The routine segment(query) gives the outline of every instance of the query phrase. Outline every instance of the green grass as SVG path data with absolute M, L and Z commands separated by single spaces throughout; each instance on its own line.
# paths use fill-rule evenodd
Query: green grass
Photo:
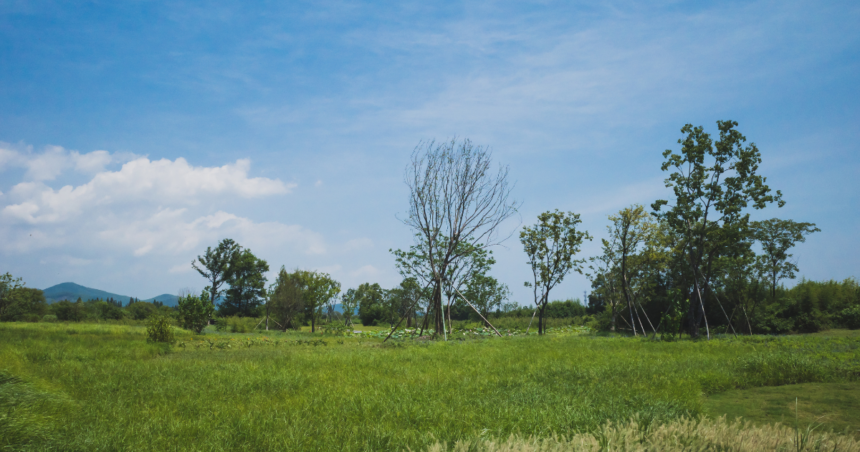
M 626 338 L 573 335 L 513 337 L 444 342 L 388 342 L 366 337 L 339 338 L 298 332 L 253 334 L 212 333 L 197 337 L 181 331 L 177 337 L 184 347 L 147 344 L 142 327 L 112 325 L 0 323 L 0 369 L 20 380 L 47 401 L 38 412 L 17 407 L 16 416 L 36 416 L 32 433 L 23 433 L 34 447 L 51 446 L 68 450 L 318 450 L 418 450 L 434 444 L 478 437 L 506 438 L 512 434 L 541 437 L 572 434 L 597 428 L 609 420 L 624 422 L 636 416 L 643 425 L 704 413 L 703 394 L 716 394 L 735 389 L 816 382 L 846 383 L 860 380 L 860 339 L 853 337 L 751 337 L 665 343 Z
M 819 425 L 821 429 L 843 432 L 847 429 L 860 440 L 860 382 L 849 383 L 811 383 L 773 387 L 765 387 L 741 390 L 733 390 L 708 397 L 703 406 L 703 412 L 712 416 L 726 415 L 730 419 L 742 418 L 760 425 L 778 422 L 788 426 L 794 426 L 796 414 L 798 424 L 804 427 L 811 425 Z M 797 399 L 797 411 L 794 407 Z

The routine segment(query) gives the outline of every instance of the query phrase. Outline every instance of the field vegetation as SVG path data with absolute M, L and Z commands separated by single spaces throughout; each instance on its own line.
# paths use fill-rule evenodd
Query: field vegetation
M 175 344 L 147 342 L 145 326 L 58 323 L 52 324 L 0 323 L 0 360 L 3 364 L 0 427 L 6 446 L 76 450 L 395 450 L 437 448 L 462 441 L 552 439 L 569 442 L 604 431 L 608 422 L 647 433 L 660 425 L 719 414 L 707 411 L 708 397 L 737 390 L 809 383 L 837 383 L 856 393 L 860 370 L 860 340 L 856 337 L 722 337 L 709 341 L 667 342 L 583 334 L 581 330 L 535 335 L 498 338 L 465 335 L 451 341 L 395 340 L 383 343 L 380 338 L 358 333 L 345 336 L 303 332 L 245 334 L 207 331 L 201 336 L 175 328 Z M 804 386 L 786 386 L 785 403 L 804 396 Z M 658 434 L 641 434 L 644 445 Z M 856 428 L 859 420 L 855 414 L 847 421 Z M 815 432 L 824 432 L 832 426 L 826 423 Z

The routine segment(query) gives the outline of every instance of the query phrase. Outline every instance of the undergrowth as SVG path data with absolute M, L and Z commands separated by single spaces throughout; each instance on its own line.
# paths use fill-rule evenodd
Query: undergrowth
M 77 405 L 57 419 L 58 408 L 19 411 L 41 417 L 31 432 L 20 421 L 8 428 L 15 444 L 69 450 L 416 450 L 471 438 L 567 438 L 602 427 L 609 421 L 617 424 L 636 419 L 637 425 L 648 426 L 700 415 L 703 395 L 739 388 L 811 382 L 843 382 L 860 380 L 860 338 L 792 337 L 724 337 L 708 341 L 657 342 L 648 340 L 563 333 L 543 337 L 478 335 L 461 341 L 388 340 L 366 335 L 334 336 L 273 332 L 254 334 L 213 333 L 198 335 L 176 329 L 176 345 L 147 342 L 145 328 L 137 326 L 0 323 L 0 369 L 44 399 L 71 400 Z

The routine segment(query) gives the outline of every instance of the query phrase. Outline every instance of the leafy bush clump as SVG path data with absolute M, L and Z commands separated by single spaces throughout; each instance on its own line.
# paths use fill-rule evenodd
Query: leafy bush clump
M 175 342 L 174 334 L 171 321 L 168 317 L 160 315 L 152 315 L 147 322 L 146 334 L 147 332 L 147 341 L 150 342 L 171 343 Z
M 216 320 L 216 330 L 220 332 L 241 333 L 247 333 L 254 330 L 259 320 L 255 318 L 233 316 L 229 317 L 222 317 Z
M 860 306 L 854 306 L 856 307 L 847 308 L 841 311 L 837 315 L 837 319 L 840 324 L 845 327 L 849 329 L 860 329 Z
M 182 297 L 178 300 L 178 309 L 180 324 L 183 328 L 193 331 L 199 335 L 208 324 L 210 318 L 214 312 L 214 307 L 204 292 L 202 296 L 196 296 L 190 295 Z
M 50 314 L 42 317 L 42 322 L 54 323 L 58 321 L 58 319 L 56 315 L 52 315 Z

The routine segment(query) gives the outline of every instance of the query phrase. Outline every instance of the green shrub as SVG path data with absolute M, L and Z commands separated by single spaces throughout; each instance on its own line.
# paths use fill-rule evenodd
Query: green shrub
M 146 331 L 147 333 L 147 341 L 150 342 L 171 343 L 175 342 L 174 334 L 171 321 L 168 317 L 160 315 L 153 315 L 148 319 Z
M 56 315 L 55 315 L 50 314 L 43 316 L 41 320 L 43 322 L 53 323 L 58 321 L 58 319 Z
M 249 317 L 244 317 L 232 316 L 230 317 L 222 317 L 216 320 L 216 330 L 220 332 L 239 333 L 246 333 L 254 330 L 260 319 Z
M 839 324 L 844 327 L 850 329 L 860 329 L 860 306 L 853 307 L 844 309 L 837 314 L 836 318 Z
M 178 301 L 178 314 L 180 325 L 184 328 L 200 334 L 207 325 L 214 312 L 214 307 L 207 297 L 189 295 L 185 297 L 181 297 Z

